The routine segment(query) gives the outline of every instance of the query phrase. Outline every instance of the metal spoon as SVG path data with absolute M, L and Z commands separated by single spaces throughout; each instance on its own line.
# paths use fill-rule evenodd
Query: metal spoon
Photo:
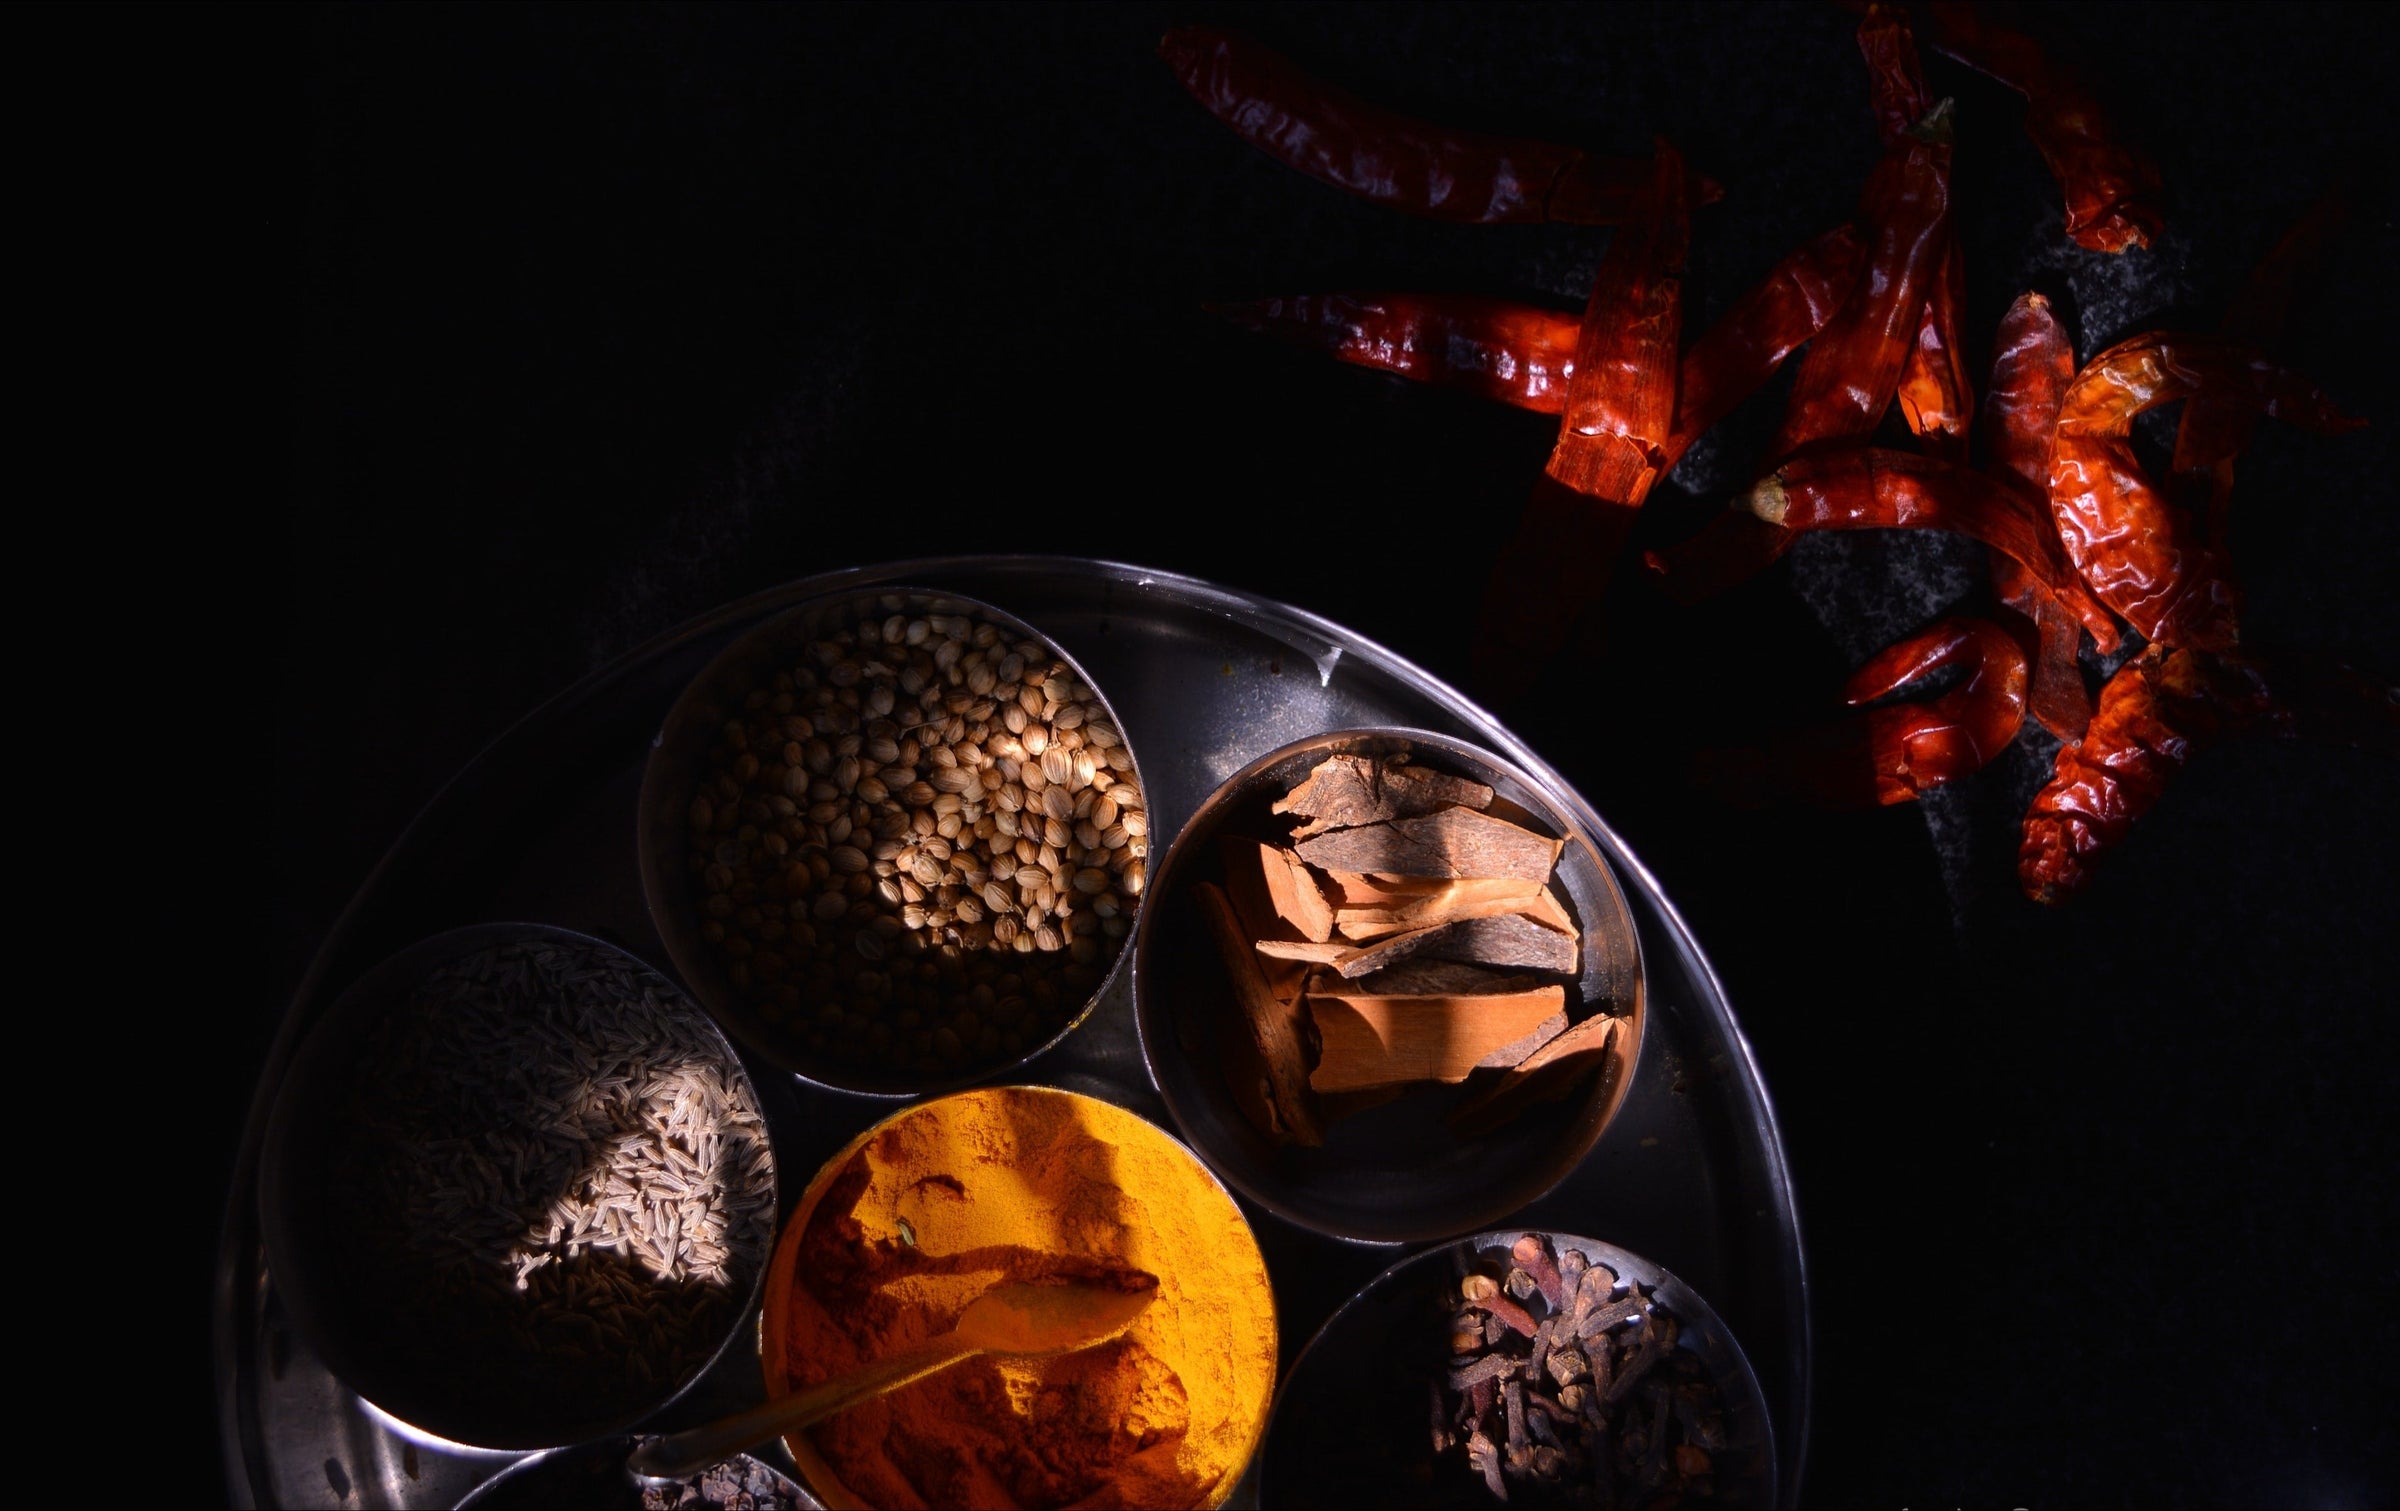
M 984 1353 L 1031 1356 L 1077 1351 L 1106 1341 L 1122 1333 L 1151 1302 L 1153 1289 L 1130 1290 L 1078 1281 L 1055 1284 L 1006 1283 L 985 1292 L 965 1307 L 953 1329 L 855 1371 L 686 1431 L 645 1440 L 631 1453 L 626 1466 L 637 1478 L 677 1480 L 759 1443 L 808 1426 L 919 1379 Z

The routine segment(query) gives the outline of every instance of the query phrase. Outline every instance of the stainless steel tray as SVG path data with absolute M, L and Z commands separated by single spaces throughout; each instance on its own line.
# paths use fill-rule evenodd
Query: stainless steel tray
M 635 801 L 649 744 L 674 696 L 734 633 L 818 591 L 890 582 L 952 589 L 1012 611 L 1058 641 L 1105 687 L 1138 750 L 1160 849 L 1214 787 L 1256 756 L 1315 732 L 1357 725 L 1414 725 L 1479 741 L 1553 786 L 1572 803 L 1621 879 L 1641 938 L 1650 1020 L 1633 1090 L 1600 1144 L 1554 1192 L 1511 1218 L 1518 1225 L 1586 1233 L 1650 1258 L 1705 1295 L 1747 1350 L 1769 1399 L 1785 1503 L 1797 1504 L 1808 1439 L 1811 1351 L 1806 1268 L 1787 1167 L 1773 1109 L 1714 971 L 1651 876 L 1558 774 L 1487 713 L 1400 657 L 1308 612 L 1183 577 L 1112 563 L 1047 556 L 908 561 L 803 580 L 729 605 L 642 648 L 537 708 L 460 772 L 410 825 L 335 924 L 289 1007 L 256 1090 L 220 1238 L 214 1325 L 219 1421 L 232 1502 L 244 1506 L 447 1507 L 525 1455 L 464 1449 L 415 1434 L 343 1389 L 286 1322 L 261 1250 L 254 1183 L 264 1117 L 299 1038 L 350 981 L 388 954 L 442 928 L 501 919 L 547 922 L 600 935 L 672 973 L 645 911 L 635 856 Z M 1273 1274 L 1286 1367 L 1324 1319 L 1401 1250 L 1343 1243 L 1290 1225 L 1244 1202 Z M 1087 1023 L 1031 1067 L 1035 1079 L 1105 1097 L 1173 1130 L 1142 1060 L 1124 972 Z M 822 1161 L 895 1103 L 816 1089 L 752 1061 L 775 1144 L 787 1208 Z M 760 1398 L 754 1351 L 740 1347 L 649 1427 L 667 1430 Z M 1255 1505 L 1255 1478 L 1246 1478 L 1232 1504 Z

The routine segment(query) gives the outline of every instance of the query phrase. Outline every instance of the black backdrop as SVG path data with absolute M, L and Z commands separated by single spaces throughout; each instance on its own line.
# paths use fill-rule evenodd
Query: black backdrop
M 446 775 L 538 701 L 660 631 L 739 593 L 838 566 L 923 554 L 1022 550 L 1103 556 L 1190 573 L 1316 610 L 1463 682 L 1465 613 L 1545 454 L 1554 423 L 1290 353 L 1212 321 L 1202 301 L 1341 287 L 1470 289 L 1580 306 L 1604 231 L 1431 226 L 1361 204 L 1254 155 L 1186 98 L 1151 49 L 1170 24 L 1241 28 L 1372 99 L 1453 123 L 1631 152 L 1663 130 L 1729 189 L 1695 232 L 1686 339 L 1794 244 L 1847 217 L 1874 150 L 1850 19 L 1834 6 L 1292 6 L 341 8 L 166 23 L 225 79 L 186 118 L 239 117 L 241 151 L 190 166 L 258 213 L 229 226 L 261 385 L 231 422 L 263 496 L 263 573 L 228 593 L 271 625 L 256 675 L 274 736 L 261 980 L 233 1013 L 195 1204 L 216 1202 L 273 1022 L 348 894 Z M 2023 1505 L 2069 1502 L 2390 1504 L 2400 1488 L 2390 1397 L 2395 1038 L 2400 768 L 2347 749 L 2243 741 L 2203 754 L 2073 907 L 2046 914 L 2014 891 L 2014 826 L 2043 764 L 2030 745 L 1925 803 L 1859 816 L 1731 814 L 1684 784 L 1690 747 L 1819 713 L 1863 656 L 1982 589 L 1976 554 L 1954 542 L 1814 539 L 1763 579 L 1697 612 L 1620 592 L 1612 660 L 1557 675 L 1511 721 L 1587 794 L 1659 875 L 1721 970 L 1783 1115 L 1814 1275 L 1818 1359 L 1810 1502 Z M 2078 6 L 2041 14 L 2165 170 L 2169 231 L 2154 250 L 2108 259 L 2064 242 L 2057 195 L 2001 89 L 1935 57 L 1932 87 L 1959 100 L 1958 196 L 1979 370 L 1999 311 L 2025 285 L 2056 294 L 2086 354 L 2151 325 L 2211 326 L 2249 266 L 2339 167 L 2364 171 L 2366 206 L 2300 304 L 2287 353 L 2374 428 L 2335 440 L 2263 428 L 2236 497 L 2252 629 L 2400 675 L 2392 211 L 2376 178 L 2394 140 L 2388 41 L 2362 9 Z M 1772 423 L 1779 389 L 1745 409 L 1653 498 L 1646 535 L 1685 531 L 1737 481 Z M 223 1495 L 208 1409 L 177 1430 L 196 1499 Z M 178 1268 L 199 1339 L 204 1259 Z M 207 1389 L 199 1343 L 175 1377 Z

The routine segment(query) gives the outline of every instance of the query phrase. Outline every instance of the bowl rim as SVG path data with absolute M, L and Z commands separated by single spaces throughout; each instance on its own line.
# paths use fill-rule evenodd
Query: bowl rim
M 781 1330 L 770 1323 L 787 1308 L 798 1243 L 814 1210 L 836 1175 L 867 1144 L 886 1129 L 941 1102 L 975 1096 L 1030 1093 L 1099 1105 L 1134 1121 L 1178 1152 L 1239 1219 L 1259 1260 L 1259 1272 L 1272 1280 L 1272 1272 L 1250 1216 L 1211 1166 L 1189 1144 L 1151 1118 L 1110 1099 L 1063 1087 L 1031 1083 L 1002 1083 L 964 1087 L 897 1108 L 857 1133 L 823 1162 L 796 1199 L 766 1263 L 757 1305 L 758 1357 L 762 1384 L 770 1401 L 791 1393 Z M 866 1511 L 866 1507 L 809 1446 L 804 1431 L 777 1438 L 798 1472 L 796 1478 L 830 1511 Z M 1251 1421 L 1242 1458 L 1219 1482 L 1216 1492 L 1192 1511 L 1211 1511 L 1224 1505 L 1260 1457 L 1284 1373 L 1279 1362 L 1273 1387 Z M 1282 1341 L 1280 1309 L 1270 1282 L 1265 1294 L 1269 1339 L 1279 1359 Z
M 1021 616 L 968 593 L 905 582 L 836 586 L 788 604 L 736 633 L 685 683 L 652 734 L 635 806 L 636 858 L 647 917 L 686 992 L 727 1034 L 768 1064 L 816 1089 L 892 1101 L 927 1098 L 1001 1081 L 1056 1048 L 1088 1020 L 1130 963 L 1148 888 L 1135 897 L 1130 926 L 1099 982 L 1081 1005 L 1053 1034 L 1015 1056 L 945 1078 L 899 1082 L 883 1077 L 851 1078 L 774 1043 L 731 1005 L 722 987 L 722 974 L 674 910 L 685 901 L 661 828 L 678 826 L 680 806 L 671 806 L 669 736 L 696 727 L 694 709 L 724 681 L 744 669 L 807 618 L 848 605 L 898 597 L 927 600 L 919 611 L 951 610 L 983 617 L 1005 631 L 1041 645 L 1058 657 L 1101 705 L 1127 754 L 1131 779 L 1148 807 L 1150 797 L 1135 742 L 1106 691 L 1070 651 Z
M 1270 1503 L 1269 1447 L 1286 1406 L 1314 1355 L 1361 1308 L 1416 1269 L 1464 1255 L 1469 1258 L 1494 1249 L 1506 1251 L 1521 1237 L 1532 1233 L 1549 1241 L 1553 1250 L 1570 1245 L 1615 1272 L 1621 1284 L 1629 1279 L 1675 1295 L 1661 1302 L 1686 1325 L 1675 1346 L 1699 1351 L 1689 1340 L 1691 1327 L 1713 1330 L 1736 1367 L 1730 1379 L 1712 1369 L 1721 1392 L 1738 1393 L 1756 1415 L 1761 1437 L 1759 1448 L 1767 1505 L 1780 1505 L 1780 1468 L 1775 1447 L 1774 1420 L 1755 1369 L 1739 1340 L 1702 1293 L 1661 1264 L 1607 1241 L 1554 1228 L 1515 1226 L 1485 1230 L 1436 1243 L 1401 1256 L 1360 1286 L 1320 1323 L 1280 1377 L 1268 1414 L 1268 1428 L 1256 1451 L 1262 1503 Z
M 1131 985 L 1136 1030 L 1145 1068 L 1180 1136 L 1231 1185 L 1273 1214 L 1317 1234 L 1356 1245 L 1380 1247 L 1455 1240 L 1527 1209 L 1554 1192 L 1590 1157 L 1628 1102 L 1648 1039 L 1648 977 L 1638 923 L 1607 852 L 1576 818 L 1574 805 L 1518 763 L 1467 737 L 1415 726 L 1372 724 L 1341 726 L 1297 738 L 1253 758 L 1213 787 L 1180 826 L 1152 869 L 1127 955 L 1134 969 Z M 1204 830 L 1214 835 L 1233 796 L 1278 765 L 1315 752 L 1340 753 L 1370 742 L 1403 743 L 1412 752 L 1425 747 L 1453 761 L 1466 757 L 1489 765 L 1541 799 L 1542 811 L 1533 815 L 1588 851 L 1622 924 L 1630 953 L 1626 1007 L 1617 1016 L 1629 1026 L 1633 1042 L 1617 1057 L 1618 1067 L 1598 1113 L 1570 1159 L 1562 1160 L 1541 1186 L 1454 1224 L 1393 1223 L 1368 1232 L 1344 1225 L 1231 1167 L 1220 1168 L 1158 1067 L 1173 1046 L 1159 1044 L 1167 1025 L 1153 1024 L 1154 994 L 1148 985 L 1156 898 L 1174 890 Z
M 644 1440 L 639 1433 L 615 1433 L 540 1450 L 509 1462 L 469 1490 L 455 1504 L 451 1511 L 487 1511 L 493 1501 L 527 1480 L 581 1459 L 615 1457 L 621 1462 Z M 801 1511 L 824 1511 L 820 1503 L 795 1476 L 753 1453 L 745 1452 L 729 1455 L 723 1462 L 744 1462 L 765 1469 L 794 1491 Z
M 745 1063 L 727 1035 L 670 973 L 620 944 L 559 925 L 526 919 L 466 924 L 420 938 L 380 959 L 345 986 L 297 1045 L 276 1093 L 261 1140 L 255 1195 L 261 1247 L 277 1298 L 298 1332 L 308 1339 L 330 1373 L 372 1409 L 433 1442 L 476 1451 L 542 1452 L 630 1430 L 684 1398 L 728 1356 L 761 1294 L 768 1265 L 761 1260 L 721 1336 L 699 1364 L 663 1394 L 654 1393 L 636 1410 L 574 1424 L 570 1435 L 475 1434 L 473 1424 L 429 1419 L 385 1404 L 368 1385 L 382 1385 L 361 1350 L 331 1318 L 337 1311 L 324 1300 L 341 1288 L 301 1257 L 309 1251 L 293 1231 L 288 1162 L 296 1157 L 294 1124 L 314 1086 L 335 1068 L 327 1058 L 353 1050 L 374 1019 L 398 1006 L 438 966 L 498 945 L 537 939 L 598 949 L 637 965 L 673 989 L 765 1119 L 765 1105 Z M 782 1175 L 771 1126 L 762 1141 L 774 1210 L 781 1210 Z

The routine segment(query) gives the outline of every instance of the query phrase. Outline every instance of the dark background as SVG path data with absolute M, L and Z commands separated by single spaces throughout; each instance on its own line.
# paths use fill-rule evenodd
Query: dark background
M 1187 573 L 1319 611 L 1462 683 L 1467 613 L 1546 453 L 1556 422 L 1352 370 L 1221 326 L 1202 301 L 1349 287 L 1467 289 L 1580 307 L 1605 231 L 1434 226 L 1357 202 L 1256 155 L 1189 100 L 1151 50 L 1170 24 L 1231 25 L 1375 101 L 1450 123 L 1635 152 L 1664 130 L 1729 191 L 1695 228 L 1686 341 L 1793 245 L 1848 217 L 1875 150 L 1850 18 L 1833 6 L 1111 7 L 361 7 L 116 15 L 173 106 L 135 130 L 162 213 L 144 219 L 224 273 L 194 282 L 202 337 L 170 358 L 215 431 L 197 452 L 246 498 L 204 532 L 246 571 L 207 594 L 250 638 L 224 696 L 251 701 L 249 764 L 269 777 L 232 827 L 268 868 L 245 932 L 259 969 L 209 1032 L 191 1205 L 214 1216 L 274 1022 L 342 906 L 420 804 L 510 722 L 572 681 L 720 601 L 813 572 L 912 555 L 1027 551 L 1099 556 Z M 1783 1117 L 1814 1278 L 1818 1367 L 1809 1502 L 2392 1504 L 2400 1489 L 2391 1399 L 2396 1033 L 2400 769 L 2330 746 L 2241 741 L 2202 753 L 2072 907 L 2044 913 L 2015 891 L 2016 824 L 2049 759 L 2035 740 L 1927 802 L 1865 815 L 1732 814 L 1688 786 L 1690 749 L 1829 713 L 1846 670 L 1911 628 L 1984 594 L 1979 551 L 1964 542 L 1860 535 L 1810 540 L 1767 576 L 1696 612 L 1620 583 L 1608 662 L 1561 667 L 1511 719 L 1652 866 L 1721 970 Z M 1999 313 L 2023 286 L 2052 292 L 2088 354 L 2143 328 L 2212 326 L 2258 255 L 2339 169 L 2361 173 L 2364 208 L 2299 305 L 2285 353 L 2373 428 L 2334 440 L 2263 426 L 2235 496 L 2251 631 L 2400 675 L 2391 204 L 2392 47 L 2364 8 L 2076 6 L 2039 15 L 2165 172 L 2167 235 L 2116 259 L 2072 248 L 2013 96 L 1935 56 L 1930 81 L 1959 102 L 1958 193 L 1977 372 Z M 1644 537 L 1676 537 L 1745 479 L 1780 404 L 1780 384 L 1720 428 L 1652 499 Z M 163 1442 L 198 1501 L 224 1495 L 203 1347 L 205 1263 L 198 1244 L 174 1270 L 192 1345 L 161 1365 L 195 1409 Z

